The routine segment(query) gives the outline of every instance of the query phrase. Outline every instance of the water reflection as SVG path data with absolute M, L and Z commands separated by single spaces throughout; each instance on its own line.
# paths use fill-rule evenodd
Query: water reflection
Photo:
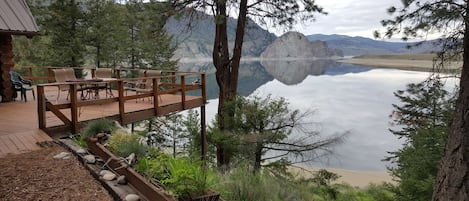
M 371 68 L 339 63 L 333 60 L 263 60 L 262 62 L 254 61 L 242 62 L 239 70 L 238 87 L 238 93 L 243 96 L 248 96 L 251 94 L 258 88 L 266 83 L 275 79 L 286 85 L 295 85 L 301 83 L 308 75 L 317 76 L 325 74 L 328 75 L 340 75 L 350 73 L 360 73 L 370 70 Z M 218 86 L 216 83 L 215 72 L 215 68 L 211 62 L 192 62 L 188 63 L 179 63 L 179 71 L 194 72 L 207 72 L 207 99 L 218 98 Z
M 271 75 L 277 80 L 287 85 L 293 85 L 301 83 L 308 75 L 321 75 L 325 73 L 328 68 L 333 68 L 340 65 L 336 61 L 332 60 L 262 60 L 261 65 L 265 68 L 267 72 Z
M 238 93 L 243 96 L 248 96 L 254 92 L 257 88 L 266 83 L 274 79 L 270 74 L 266 72 L 265 68 L 258 62 L 243 62 L 239 69 L 238 86 Z M 218 98 L 218 87 L 215 76 L 215 68 L 212 63 L 206 62 L 202 62 L 198 63 L 179 63 L 179 71 L 196 72 L 206 72 L 207 86 L 206 85 L 207 93 L 207 99 L 211 99 Z
M 263 96 L 270 94 L 274 97 L 286 97 L 291 107 L 302 111 L 309 110 L 315 110 L 312 121 L 321 124 L 319 131 L 325 137 L 350 130 L 350 134 L 344 143 L 336 147 L 334 156 L 321 161 L 317 161 L 312 165 L 359 170 L 385 170 L 387 164 L 381 161 L 386 156 L 388 151 L 395 151 L 401 146 L 401 142 L 387 130 L 390 128 L 388 116 L 392 110 L 392 105 L 399 102 L 392 94 L 397 90 L 404 89 L 406 84 L 419 82 L 428 77 L 430 73 L 405 71 L 389 69 L 373 69 L 356 65 L 337 63 L 333 61 L 320 61 L 310 64 L 303 62 L 264 63 L 265 67 L 258 62 L 244 62 L 240 68 L 238 92 L 245 97 L 250 95 Z M 215 79 L 213 66 L 209 63 L 193 63 L 181 65 L 180 70 L 186 71 L 207 71 L 207 85 L 209 100 L 207 107 L 207 122 L 210 122 L 216 113 L 218 88 Z

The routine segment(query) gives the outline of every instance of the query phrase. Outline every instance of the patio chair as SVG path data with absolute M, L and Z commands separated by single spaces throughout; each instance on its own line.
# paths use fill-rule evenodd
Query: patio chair
M 145 79 L 143 83 L 141 88 L 134 89 L 137 94 L 144 93 L 149 93 L 153 91 L 153 79 Z M 161 70 L 147 70 L 145 74 L 145 77 L 152 78 L 159 76 L 161 76 Z M 157 79 L 157 86 L 161 82 L 159 77 L 159 79 Z
M 127 91 L 135 91 L 137 95 L 138 94 L 144 93 L 148 93 L 152 92 L 153 88 L 153 79 L 140 79 L 131 87 L 129 87 L 123 88 Z M 144 74 L 145 75 L 139 78 L 153 77 L 160 76 L 161 74 L 161 70 L 146 70 Z M 160 81 L 161 80 L 157 80 L 158 84 Z M 139 74 L 140 76 L 140 71 Z
M 26 91 L 32 91 L 33 98 L 35 101 L 35 94 L 34 89 L 32 86 L 32 81 L 23 79 L 20 74 L 14 71 L 10 71 L 10 78 L 14 91 L 16 92 L 20 91 L 21 100 L 23 100 L 26 102 L 27 102 L 26 93 Z
M 145 80 L 144 78 L 145 76 L 146 70 L 139 70 L 138 72 L 138 76 L 139 80 L 133 81 L 126 81 L 124 84 L 124 91 L 126 92 L 126 96 L 128 91 L 134 91 L 138 88 L 142 88 L 142 86 Z
M 66 73 L 65 69 L 53 69 L 55 80 L 56 82 L 63 83 L 67 81 L 68 80 L 67 75 L 67 71 Z M 70 87 L 68 84 L 64 84 L 62 85 L 58 85 L 58 91 L 57 100 L 59 100 L 61 90 L 62 91 L 68 91 L 66 100 L 67 98 L 67 101 L 70 94 Z
M 112 69 L 110 68 L 97 68 L 95 71 L 95 76 L 94 78 L 98 79 L 102 78 L 106 79 L 107 78 L 112 78 Z M 109 82 L 105 82 L 107 83 L 100 84 L 99 83 L 97 87 L 99 91 L 99 89 L 105 89 L 106 91 L 106 98 L 109 94 L 110 97 L 113 97 L 113 95 L 110 84 Z
M 63 68 L 63 69 L 65 73 L 66 81 L 73 81 L 77 80 L 74 69 L 72 68 Z

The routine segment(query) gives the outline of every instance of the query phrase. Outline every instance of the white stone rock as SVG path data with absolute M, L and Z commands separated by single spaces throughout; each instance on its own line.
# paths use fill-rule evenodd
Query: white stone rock
M 113 173 L 105 173 L 107 174 L 103 175 L 103 179 L 109 181 L 110 181 L 114 180 L 116 177 L 117 176 Z
M 125 176 L 124 175 L 120 175 L 122 176 L 117 177 L 117 183 L 122 185 L 126 185 L 127 184 L 127 180 Z
M 52 157 L 55 159 L 66 159 L 70 158 L 70 153 L 68 152 L 62 152 Z M 66 158 L 67 157 L 69 158 Z
M 94 155 L 86 155 L 83 157 L 86 162 L 90 164 L 94 164 L 96 161 L 96 159 Z
M 140 199 L 140 197 L 138 195 L 134 194 L 127 194 L 129 195 L 125 196 L 125 201 L 139 201 Z
M 127 158 L 126 156 L 126 160 L 129 165 L 132 165 L 136 163 L 136 155 L 133 153 L 131 153 Z
M 99 176 L 104 176 L 105 174 L 112 173 L 111 171 L 107 170 L 101 170 L 99 174 L 101 175 Z
M 87 152 L 88 151 L 82 148 L 78 149 L 76 152 L 79 154 L 86 154 Z

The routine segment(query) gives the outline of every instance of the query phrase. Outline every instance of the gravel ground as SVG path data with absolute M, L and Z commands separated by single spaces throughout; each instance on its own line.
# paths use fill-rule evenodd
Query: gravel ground
M 59 200 L 90 201 L 97 200 L 102 201 L 113 200 L 105 188 L 100 185 L 80 163 L 73 155 L 68 159 L 54 159 L 53 156 L 67 150 L 56 144 L 50 144 L 40 150 L 16 155 L 9 155 L 0 159 L 0 200 L 10 201 L 17 200 L 32 200 L 36 201 L 43 200 Z

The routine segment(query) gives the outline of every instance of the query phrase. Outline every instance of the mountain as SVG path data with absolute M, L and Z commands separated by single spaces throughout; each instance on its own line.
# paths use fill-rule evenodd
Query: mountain
M 408 46 L 412 46 L 418 43 L 414 42 L 413 43 L 407 42 L 390 42 L 375 40 L 369 38 L 361 37 L 353 37 L 342 35 L 335 35 L 313 34 L 306 37 L 311 41 L 319 40 L 327 43 L 330 48 L 334 48 L 339 49 L 343 51 L 344 55 L 349 56 L 353 56 L 369 54 L 388 54 L 411 53 L 416 53 L 429 52 L 437 50 L 437 47 L 432 43 L 436 41 L 429 41 L 425 42 L 418 46 L 412 47 L 409 50 Z
M 170 18 L 165 26 L 166 29 L 169 34 L 173 35 L 173 42 L 178 45 L 174 58 L 191 59 L 211 58 L 212 54 L 215 30 L 215 26 L 213 22 L 213 17 L 203 13 L 198 13 L 198 16 L 183 16 L 179 18 Z M 276 39 L 275 35 L 263 29 L 252 20 L 248 19 L 246 27 L 242 53 L 243 57 L 259 57 L 266 47 L 272 43 Z M 232 49 L 234 42 L 237 20 L 229 17 L 227 21 L 228 38 L 230 46 L 230 50 Z M 187 26 L 192 19 L 190 28 Z

